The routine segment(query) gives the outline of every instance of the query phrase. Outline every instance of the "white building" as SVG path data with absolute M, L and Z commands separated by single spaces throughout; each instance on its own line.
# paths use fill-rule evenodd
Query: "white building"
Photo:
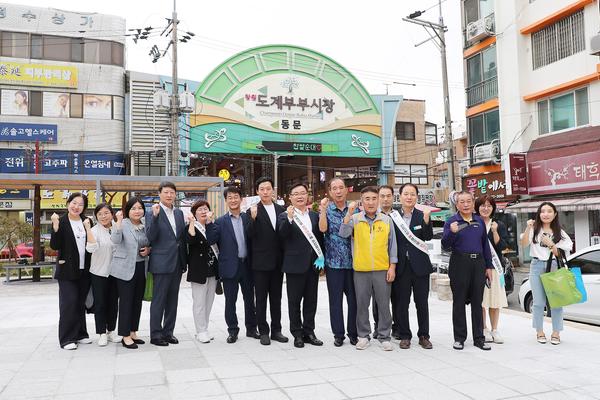
M 32 172 L 70 174 L 117 174 L 125 172 L 124 152 L 125 146 L 124 101 L 125 91 L 125 18 L 91 13 L 79 13 L 49 8 L 40 8 L 11 4 L 0 3 L 0 171 L 6 173 Z
M 471 157 L 471 173 L 479 179 L 494 171 L 504 171 L 507 199 L 519 194 L 519 203 L 508 207 L 507 211 L 517 213 L 516 233 L 521 232 L 526 221 L 543 201 L 552 201 L 559 210 L 560 222 L 574 240 L 577 250 L 600 238 L 600 125 L 600 49 L 598 43 L 600 32 L 600 15 L 598 2 L 594 0 L 497 0 L 464 0 L 462 4 L 465 41 L 465 83 L 468 107 L 466 111 L 470 149 L 475 149 Z M 522 159 L 509 156 L 516 153 Z

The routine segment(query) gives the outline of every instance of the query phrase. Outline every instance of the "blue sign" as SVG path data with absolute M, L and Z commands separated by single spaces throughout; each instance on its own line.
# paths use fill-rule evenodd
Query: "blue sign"
M 29 199 L 29 190 L 15 189 L 6 189 L 2 188 L 1 190 L 0 188 L 0 199 Z
M 33 225 L 33 216 L 34 216 L 33 212 L 28 212 L 30 211 L 26 212 L 25 213 L 25 222 L 29 224 Z
M 41 151 L 39 155 L 38 174 L 44 174 L 121 175 L 126 173 L 124 154 L 118 153 L 80 152 L 68 151 Z M 35 173 L 35 151 L 22 149 L 0 149 L 0 173 Z
M 24 141 L 33 142 L 37 141 L 44 142 L 56 143 L 57 139 L 57 125 L 43 124 L 17 123 L 0 122 L 0 141 Z

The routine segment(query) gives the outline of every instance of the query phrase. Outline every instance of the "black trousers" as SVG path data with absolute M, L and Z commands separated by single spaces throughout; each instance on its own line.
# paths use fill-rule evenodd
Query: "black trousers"
M 176 322 L 178 302 L 178 297 L 182 272 L 177 263 L 176 269 L 173 273 L 157 274 L 153 274 L 153 292 L 150 310 L 150 333 L 151 339 L 161 339 L 173 336 L 174 327 Z
M 238 317 L 237 319 L 236 304 L 240 286 L 244 302 L 245 325 L 247 330 L 255 330 L 257 326 L 257 320 L 254 293 L 254 283 L 253 274 L 249 267 L 246 259 L 239 259 L 238 271 L 234 278 L 226 279 L 222 279 L 225 302 L 225 318 L 228 328 L 228 333 L 235 335 L 239 334 Z
M 392 335 L 394 336 L 398 333 L 397 316 L 398 314 L 396 298 L 396 288 L 392 284 L 390 299 L 391 304 L 392 322 L 393 320 L 392 327 Z M 373 332 L 377 333 L 378 316 L 379 318 L 378 306 L 373 296 L 372 303 L 372 310 L 374 321 L 374 330 Z
M 90 273 L 92 287 L 94 299 L 94 312 L 96 331 L 97 334 L 102 334 L 114 331 L 116 327 L 118 308 L 118 291 L 116 278 L 111 276 L 105 277 L 96 275 Z
M 61 347 L 71 343 L 77 343 L 78 340 L 89 337 L 86 325 L 86 318 L 85 301 L 90 288 L 90 277 L 89 271 L 82 270 L 80 279 L 72 280 L 58 279 L 59 291 L 59 342 Z
M 315 317 L 317 305 L 319 273 L 311 266 L 307 272 L 298 274 L 290 273 L 286 273 L 286 283 L 288 302 L 288 309 L 291 334 L 295 337 L 301 337 L 304 335 L 314 334 L 315 324 Z
M 281 301 L 282 293 L 283 273 L 278 269 L 270 271 L 261 271 L 253 270 L 255 288 L 256 302 L 256 318 L 258 325 L 258 330 L 261 335 L 269 335 L 269 325 L 267 321 L 267 297 L 270 306 L 271 328 L 271 332 L 281 332 Z
M 118 333 L 121 336 L 129 336 L 131 332 L 135 332 L 139 330 L 139 324 L 142 307 L 142 301 L 146 283 L 145 272 L 145 262 L 141 261 L 136 263 L 134 275 L 131 280 L 127 281 L 116 278 L 119 298 Z
M 409 305 L 412 292 L 417 312 L 418 327 L 417 336 L 429 339 L 429 322 L 428 301 L 430 280 L 429 275 L 421 276 L 417 276 L 412 269 L 409 260 L 400 275 L 396 275 L 393 285 L 395 293 L 395 306 L 396 312 L 394 316 L 400 339 L 410 340 L 412 337 L 409 320 Z
M 331 328 L 335 338 L 344 338 L 346 332 L 350 338 L 357 338 L 357 327 L 356 323 L 357 309 L 356 297 L 353 276 L 354 272 L 353 269 L 339 269 L 326 267 L 326 279 L 328 291 L 330 320 Z M 346 297 L 348 314 L 347 318 L 346 331 L 344 327 L 343 301 L 344 294 Z
M 482 301 L 486 276 L 485 273 L 485 264 L 482 256 L 477 254 L 477 258 L 471 258 L 469 255 L 453 252 L 449 262 L 449 269 L 448 273 L 450 280 L 450 284 L 453 296 L 453 306 L 452 317 L 455 342 L 464 342 L 467 337 L 467 328 L 465 306 L 470 303 L 471 305 L 471 311 L 472 333 L 474 342 L 480 342 L 484 341 L 482 313 Z

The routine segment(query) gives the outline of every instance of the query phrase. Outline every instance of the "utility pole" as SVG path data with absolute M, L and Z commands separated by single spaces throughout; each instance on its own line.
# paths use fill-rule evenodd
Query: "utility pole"
M 426 11 L 417 11 L 412 13 L 407 18 L 403 18 L 403 21 L 423 26 L 431 38 L 429 38 L 415 45 L 415 47 L 419 46 L 431 40 L 438 48 L 441 54 L 444 107 L 445 120 L 444 127 L 447 154 L 448 170 L 448 185 L 450 191 L 455 191 L 455 185 L 454 158 L 453 143 L 453 139 L 451 121 L 449 95 L 447 66 L 445 32 L 447 28 L 444 24 L 442 13 L 441 0 L 438 0 L 439 14 L 439 20 L 438 24 L 417 18 L 421 16 Z M 435 36 L 431 33 L 428 29 L 432 30 Z
M 173 0 L 172 29 L 172 84 L 171 107 L 171 175 L 176 177 L 179 173 L 179 97 L 178 92 L 177 59 L 177 47 L 178 39 L 177 28 L 178 24 L 176 8 L 176 0 Z

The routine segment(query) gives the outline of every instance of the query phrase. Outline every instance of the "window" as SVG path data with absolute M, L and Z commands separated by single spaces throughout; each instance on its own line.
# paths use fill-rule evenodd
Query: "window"
M 43 57 L 43 36 L 41 35 L 32 35 L 31 38 L 31 58 L 38 59 L 42 59 Z
M 418 185 L 428 185 L 428 173 L 427 175 L 428 168 L 428 164 L 400 164 L 395 166 L 395 184 L 400 185 L 406 183 L 412 183 Z
M 473 146 L 479 143 L 488 143 L 498 138 L 500 129 L 499 118 L 499 110 L 497 109 L 469 118 L 468 120 L 469 142 L 470 146 Z
M 102 64 L 111 64 L 112 62 L 112 43 L 110 42 L 104 41 L 100 41 L 99 44 L 99 63 Z
M 94 40 L 84 39 L 84 63 L 99 63 L 99 43 Z
M 491 46 L 471 57 L 466 61 L 467 75 L 467 107 L 482 103 L 490 99 L 497 97 L 498 93 L 497 78 L 496 50 L 495 46 Z
M 43 114 L 43 97 L 42 92 L 36 91 L 31 91 L 30 93 L 29 106 L 29 115 L 34 116 L 42 116 Z
M 406 122 L 396 121 L 396 138 L 399 140 L 415 140 L 415 122 Z
M 600 251 L 596 250 L 597 251 L 591 251 L 587 253 L 581 255 L 573 259 L 569 262 L 569 266 L 572 267 L 579 266 L 581 269 L 582 274 L 600 274 Z
M 124 49 L 122 44 L 113 42 L 112 45 L 112 64 L 115 65 L 120 66 L 124 66 Z
M 81 38 L 72 38 L 71 41 L 71 61 L 74 62 L 83 62 L 83 39 Z
M 73 118 L 82 118 L 83 116 L 83 95 L 81 94 L 71 94 L 70 97 L 70 117 Z
M 538 112 L 538 129 L 540 134 L 572 128 L 589 124 L 589 118 L 588 91 L 587 87 L 552 98 L 538 102 L 537 106 Z
M 584 11 L 581 10 L 537 32 L 532 33 L 531 37 L 532 45 L 532 61 L 534 70 L 585 50 L 584 21 Z
M 438 144 L 437 135 L 437 125 L 429 123 L 426 122 L 425 127 L 425 144 L 428 145 L 436 145 Z
M 21 58 L 29 58 L 29 35 L 26 33 L 6 32 L 2 32 L 1 40 L 2 42 L 2 50 L 1 55 L 3 56 Z
M 464 15 L 465 21 L 464 26 L 466 27 L 469 23 L 474 22 L 493 13 L 494 9 L 494 0 L 464 0 Z
M 44 59 L 62 61 L 70 61 L 71 57 L 71 46 L 70 39 L 64 37 L 54 36 L 44 36 L 43 41 L 44 45 L 43 54 Z

